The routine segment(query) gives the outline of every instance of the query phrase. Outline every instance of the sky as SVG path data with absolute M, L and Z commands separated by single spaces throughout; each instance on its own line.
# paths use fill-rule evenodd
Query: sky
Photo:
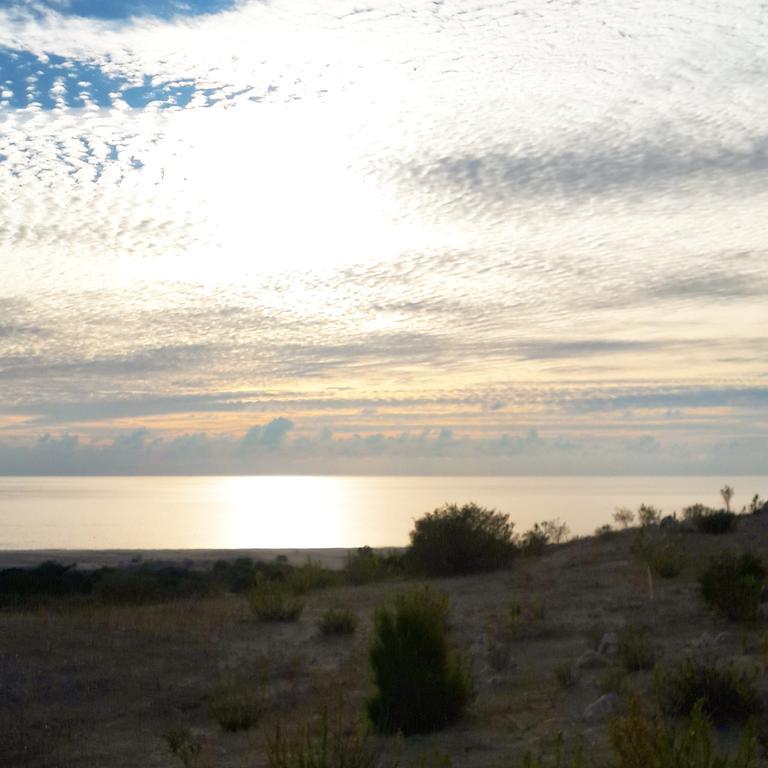
M 768 6 L 753 0 L 539 0 L 398 2 L 329 0 L 7 0 L 0 5 L 0 474 L 227 474 L 232 473 L 439 474 L 768 474 Z

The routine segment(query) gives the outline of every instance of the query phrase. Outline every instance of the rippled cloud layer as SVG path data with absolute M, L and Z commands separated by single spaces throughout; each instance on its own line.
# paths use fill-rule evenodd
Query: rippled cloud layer
M 768 437 L 768 80 L 768 21 L 753 2 L 646 2 L 436 2 L 413 10 L 386 0 L 372 4 L 206 0 L 28 0 L 0 10 L 0 471 L 281 471 L 721 471 L 768 472 L 768 459 L 751 448 Z

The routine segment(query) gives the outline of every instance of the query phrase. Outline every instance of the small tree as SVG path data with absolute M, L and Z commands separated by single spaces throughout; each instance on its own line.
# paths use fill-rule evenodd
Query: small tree
M 616 524 L 621 526 L 623 529 L 627 529 L 634 521 L 635 517 L 634 512 L 628 508 L 624 507 L 618 507 L 612 516 Z
M 647 527 L 657 525 L 660 523 L 661 517 L 661 510 L 658 509 L 651 505 L 641 504 L 638 510 L 638 519 L 642 527 Z
M 447 636 L 448 601 L 446 596 L 424 589 L 413 589 L 397 596 L 393 607 L 381 607 L 374 616 L 374 631 L 370 651 L 370 661 L 377 691 L 368 701 L 369 717 L 378 731 L 385 733 L 401 732 L 405 735 L 439 730 L 458 718 L 472 697 L 473 683 L 468 669 L 462 658 L 448 647 Z
M 726 484 L 720 491 L 722 497 L 726 507 L 726 510 L 730 512 L 731 510 L 730 504 L 735 492 L 733 487 Z

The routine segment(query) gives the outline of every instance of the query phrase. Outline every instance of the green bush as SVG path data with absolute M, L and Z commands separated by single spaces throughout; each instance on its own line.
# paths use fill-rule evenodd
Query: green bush
M 354 612 L 348 609 L 334 609 L 332 608 L 325 611 L 320 620 L 319 624 L 319 628 L 322 634 L 326 636 L 339 635 L 346 635 L 353 634 L 356 629 L 358 621 L 357 616 Z
M 676 664 L 656 671 L 656 692 L 659 703 L 664 712 L 677 716 L 688 716 L 699 701 L 703 712 L 718 726 L 732 723 L 742 723 L 762 709 L 757 689 L 754 685 L 754 673 L 738 669 L 732 664 L 718 663 L 714 658 L 690 656 Z
M 397 596 L 393 606 L 380 607 L 374 615 L 374 631 L 370 651 L 370 659 L 376 691 L 368 702 L 368 713 L 372 723 L 380 732 L 389 733 L 400 731 L 404 734 L 431 732 L 442 728 L 459 718 L 473 695 L 473 682 L 467 666 L 462 658 L 450 649 L 447 640 L 448 601 L 446 596 L 435 593 L 428 589 L 413 589 Z
M 406 556 L 409 566 L 417 572 L 430 576 L 447 576 L 494 570 L 509 565 L 515 551 L 513 536 L 513 525 L 505 514 L 470 503 L 460 507 L 454 504 L 449 504 L 435 510 L 416 521 L 414 530 L 410 532 L 410 544 Z
M 250 729 L 257 723 L 264 709 L 262 697 L 252 684 L 239 681 L 232 681 L 220 685 L 212 691 L 209 697 L 209 714 L 225 731 L 234 732 Z
M 248 594 L 248 599 L 251 610 L 259 621 L 270 622 L 281 622 L 294 621 L 298 619 L 304 607 L 304 602 L 288 588 L 282 585 L 275 584 L 273 585 L 262 585 L 254 588 Z
M 619 659 L 626 670 L 631 672 L 643 670 L 652 669 L 655 663 L 655 652 L 648 628 L 632 625 L 628 625 L 619 630 L 617 651 Z
M 766 574 L 765 567 L 759 558 L 747 552 L 740 555 L 725 553 L 711 559 L 708 568 L 699 578 L 700 589 L 705 602 L 716 609 L 731 621 L 754 621 L 757 617 L 760 604 L 765 586 Z
M 653 573 L 663 578 L 673 578 L 679 575 L 686 564 L 687 560 L 686 552 L 675 534 L 656 528 L 640 528 L 637 533 L 630 547 L 630 551 L 649 567 Z

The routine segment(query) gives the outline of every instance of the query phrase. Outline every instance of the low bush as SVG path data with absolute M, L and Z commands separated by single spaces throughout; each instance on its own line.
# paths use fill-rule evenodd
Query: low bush
M 296 621 L 300 616 L 304 606 L 303 600 L 292 592 L 287 587 L 280 585 L 264 585 L 253 588 L 248 594 L 249 605 L 254 615 L 259 621 L 268 622 L 281 622 Z
M 656 671 L 656 693 L 659 704 L 664 712 L 676 716 L 688 716 L 699 702 L 702 712 L 718 726 L 733 723 L 744 723 L 761 709 L 760 698 L 754 684 L 754 673 L 738 669 L 732 664 L 719 663 L 713 658 L 701 656 L 690 656 L 671 666 Z
M 376 691 L 367 703 L 369 716 L 376 730 L 385 733 L 401 732 L 405 735 L 439 730 L 459 718 L 473 696 L 473 682 L 467 665 L 461 656 L 449 648 L 447 638 L 448 598 L 427 589 L 413 589 L 397 596 L 393 605 L 379 608 L 374 615 L 374 630 L 370 651 L 370 659 Z
M 327 568 L 318 563 L 308 560 L 305 564 L 289 569 L 285 578 L 286 585 L 296 594 L 303 595 L 315 590 L 324 589 L 341 584 L 342 578 L 340 573 Z
M 757 617 L 766 582 L 766 570 L 761 560 L 753 554 L 747 552 L 739 555 L 732 553 L 724 553 L 711 559 L 708 567 L 699 578 L 700 589 L 705 602 L 732 621 L 754 621 Z
M 649 630 L 645 627 L 634 625 L 627 625 L 619 630 L 618 635 L 617 654 L 622 665 L 629 672 L 652 669 L 655 663 L 655 652 Z
M 324 612 L 319 622 L 319 628 L 322 634 L 326 636 L 341 635 L 349 635 L 354 633 L 356 629 L 358 621 L 357 615 L 352 611 L 348 609 L 337 609 L 331 608 Z
M 404 573 L 404 555 L 400 552 L 392 551 L 382 554 L 375 551 L 370 547 L 366 546 L 357 549 L 355 553 L 348 553 L 344 571 L 344 577 L 348 583 L 356 586 L 389 579 L 400 578 Z
M 733 532 L 736 528 L 738 521 L 738 516 L 729 510 L 716 510 L 699 503 L 697 503 L 683 509 L 683 518 L 688 526 L 699 532 L 709 534 L 723 534 Z
M 502 513 L 470 503 L 460 507 L 454 504 L 449 504 L 435 510 L 416 521 L 414 529 L 410 534 L 410 543 L 406 555 L 407 563 L 412 570 L 425 575 L 441 577 L 494 570 L 509 565 L 516 549 L 513 538 L 513 523 Z
M 263 712 L 264 706 L 262 697 L 253 684 L 237 681 L 232 681 L 220 685 L 211 692 L 209 698 L 209 714 L 226 732 L 235 732 L 249 729 L 256 725 Z
M 695 520 L 695 526 L 697 531 L 701 533 L 720 535 L 735 531 L 738 521 L 738 517 L 735 513 L 725 510 L 719 510 L 698 516 Z

